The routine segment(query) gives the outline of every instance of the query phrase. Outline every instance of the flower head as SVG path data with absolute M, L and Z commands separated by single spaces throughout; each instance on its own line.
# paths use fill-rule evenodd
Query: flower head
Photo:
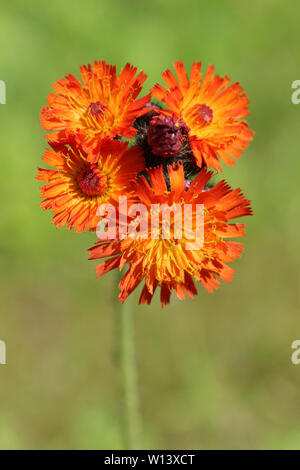
M 218 278 L 230 283 L 234 270 L 226 264 L 241 256 L 243 245 L 226 239 L 244 236 L 244 225 L 239 223 L 233 224 L 229 220 L 252 213 L 249 202 L 243 195 L 239 189 L 233 190 L 223 180 L 208 190 L 206 185 L 213 173 L 203 168 L 191 184 L 187 185 L 184 176 L 183 165 L 168 166 L 169 191 L 162 166 L 147 171 L 147 177 L 141 175 L 133 184 L 136 194 L 135 203 L 142 204 L 148 210 L 135 219 L 129 218 L 127 222 L 127 236 L 109 240 L 105 242 L 100 239 L 90 251 L 90 259 L 111 257 L 99 265 L 96 270 L 98 277 L 115 268 L 122 269 L 126 263 L 129 268 L 119 284 L 120 291 L 119 299 L 122 303 L 134 289 L 144 280 L 145 284 L 140 297 L 140 303 L 149 304 L 157 287 L 161 287 L 161 301 L 162 307 L 169 302 L 172 289 L 181 300 L 188 294 L 192 298 L 197 292 L 194 281 L 199 281 L 210 292 L 220 284 Z M 201 244 L 192 230 L 199 225 L 197 217 L 197 206 L 203 207 L 203 230 Z M 166 219 L 165 214 L 160 213 L 162 207 L 170 211 L 170 219 Z M 185 218 L 186 207 L 189 212 Z
M 199 172 L 199 168 L 196 163 L 195 157 L 191 149 L 190 143 L 188 138 L 189 130 L 181 118 L 177 119 L 173 117 L 160 113 L 161 109 L 157 104 L 150 102 L 147 106 L 149 111 L 136 119 L 134 126 L 137 130 L 136 138 L 136 142 L 142 150 L 145 158 L 146 168 L 151 168 L 162 165 L 166 172 L 169 165 L 179 162 L 183 164 L 185 175 L 187 178 Z
M 142 71 L 136 76 L 137 69 L 128 63 L 118 76 L 116 72 L 116 66 L 109 65 L 104 61 L 96 61 L 93 66 L 89 64 L 80 68 L 81 72 L 82 83 L 70 73 L 64 78 L 57 81 L 53 86 L 54 91 L 49 94 L 47 102 L 49 107 L 43 107 L 40 116 L 42 127 L 47 130 L 56 131 L 70 130 L 84 134 L 86 140 L 92 145 L 94 141 L 94 137 L 99 138 L 121 136 L 128 138 L 132 138 L 136 131 L 132 126 L 135 119 L 147 111 L 143 108 L 149 101 L 151 95 L 136 99 L 147 76 Z M 52 140 L 56 138 L 52 136 Z
M 253 132 L 249 130 L 246 121 L 241 119 L 249 114 L 247 97 L 239 83 L 229 84 L 230 80 L 226 75 L 223 79 L 217 75 L 214 78 L 214 67 L 210 65 L 203 79 L 201 75 L 201 63 L 193 63 L 189 80 L 182 61 L 173 63 L 177 74 L 177 80 L 170 70 L 165 71 L 162 76 L 168 88 L 166 89 L 157 83 L 152 89 L 153 97 L 162 100 L 169 108 L 159 112 L 165 115 L 170 116 L 175 120 L 182 119 L 189 131 L 190 144 L 198 165 L 201 169 L 204 164 L 221 171 L 220 159 L 230 166 L 235 164 L 234 157 L 238 159 L 252 138 Z
M 52 149 L 47 149 L 44 155 L 43 160 L 56 169 L 38 169 L 37 179 L 48 183 L 41 187 L 41 196 L 44 200 L 40 204 L 45 209 L 52 209 L 54 215 L 52 222 L 59 228 L 66 224 L 67 229 L 75 228 L 76 232 L 95 230 L 100 218 L 97 214 L 97 209 L 101 203 L 114 203 L 121 194 L 126 194 L 130 197 L 131 192 L 130 181 L 145 168 L 141 152 L 137 146 L 127 149 L 127 143 L 105 139 L 97 146 L 98 156 L 97 160 L 90 161 L 88 153 L 84 150 L 75 136 L 69 136 L 68 143 L 52 144 Z
M 181 149 L 184 137 L 188 135 L 188 130 L 182 119 L 176 120 L 169 116 L 159 115 L 152 118 L 148 132 L 148 143 L 150 146 L 154 155 L 164 157 L 171 157 L 177 154 Z

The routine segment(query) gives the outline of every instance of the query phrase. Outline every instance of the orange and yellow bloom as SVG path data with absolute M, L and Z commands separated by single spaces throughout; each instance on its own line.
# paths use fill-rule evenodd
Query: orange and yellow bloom
M 187 294 L 191 297 L 197 294 L 194 280 L 199 281 L 210 293 L 220 284 L 219 279 L 230 282 L 235 271 L 226 264 L 241 256 L 243 245 L 227 238 L 243 237 L 244 233 L 244 224 L 239 223 L 233 224 L 229 222 L 238 217 L 251 214 L 250 202 L 245 198 L 239 189 L 233 191 L 223 180 L 209 190 L 205 188 L 212 174 L 204 168 L 186 190 L 183 165 L 168 166 L 169 189 L 161 166 L 147 171 L 147 179 L 143 176 L 137 179 L 133 184 L 136 196 L 136 202 L 145 205 L 148 209 L 148 226 L 150 231 L 154 205 L 166 204 L 169 208 L 178 203 L 181 207 L 187 204 L 191 206 L 191 219 L 195 227 L 196 204 L 204 204 L 204 236 L 202 248 L 188 249 L 186 244 L 191 239 L 186 235 L 176 238 L 176 215 L 170 222 L 170 238 L 162 238 L 162 232 L 165 220 L 160 220 L 159 236 L 154 239 L 150 232 L 147 238 L 141 235 L 132 236 L 132 231 L 128 230 L 128 236 L 124 239 L 100 241 L 90 250 L 90 259 L 111 257 L 99 265 L 96 270 L 98 277 L 113 269 L 128 265 L 128 270 L 119 284 L 120 291 L 119 299 L 122 303 L 142 281 L 146 281 L 140 297 L 140 303 L 149 304 L 157 287 L 161 288 L 161 306 L 168 304 L 172 290 L 181 301 Z M 128 225 L 133 222 L 129 218 Z
M 137 99 L 142 89 L 143 84 L 147 76 L 142 71 L 136 76 L 137 68 L 127 63 L 121 73 L 117 76 L 116 66 L 110 65 L 103 61 L 95 61 L 94 65 L 89 64 L 80 68 L 81 72 L 82 84 L 74 75 L 69 74 L 64 78 L 57 81 L 53 86 L 54 91 L 49 94 L 47 101 L 48 107 L 42 107 L 40 118 L 43 129 L 53 131 L 61 131 L 68 130 L 76 133 L 81 132 L 89 144 L 93 145 L 94 139 L 98 140 L 105 137 L 113 138 L 117 135 L 123 137 L 132 138 L 137 131 L 132 126 L 136 118 L 142 115 L 145 111 L 144 106 L 150 101 L 150 95 Z M 51 136 L 51 140 L 60 139 L 63 133 L 56 132 L 55 136 Z
M 201 63 L 194 62 L 189 79 L 182 61 L 174 62 L 177 79 L 169 69 L 162 76 L 168 88 L 156 84 L 151 91 L 153 96 L 166 104 L 166 110 L 150 101 L 151 94 L 138 98 L 147 75 L 127 63 L 118 76 L 115 67 L 102 60 L 80 68 L 82 82 L 70 74 L 55 83 L 40 116 L 42 128 L 51 132 L 46 137 L 51 148 L 46 150 L 42 160 L 53 168 L 38 168 L 37 179 L 46 183 L 41 188 L 42 208 L 53 211 L 52 223 L 58 228 L 65 226 L 78 232 L 97 230 L 98 241 L 90 250 L 90 259 L 106 259 L 97 266 L 96 271 L 98 278 L 113 269 L 128 268 L 119 285 L 119 301 L 123 302 L 143 282 L 139 303 L 150 304 L 155 291 L 160 288 L 161 306 L 168 304 L 173 290 L 181 301 L 187 295 L 193 298 L 197 293 L 195 282 L 199 281 L 209 293 L 219 286 L 221 280 L 230 282 L 235 271 L 228 264 L 241 256 L 243 245 L 230 239 L 244 236 L 244 224 L 231 222 L 236 218 L 252 214 L 250 203 L 239 189 L 233 190 L 224 180 L 213 186 L 208 185 L 212 173 L 206 167 L 222 170 L 221 161 L 232 166 L 247 147 L 253 134 L 244 118 L 249 114 L 247 97 L 239 83 L 230 84 L 229 77 L 214 76 L 214 67 L 210 65 L 203 79 L 201 75 Z M 115 220 L 115 230 L 102 230 L 106 211 L 110 214 L 107 220 Z M 120 202 L 125 200 L 130 209 L 125 218 Z M 135 145 L 129 148 L 129 143 L 121 140 L 136 137 Z M 197 228 L 201 225 L 203 229 L 200 244 Z M 200 205 L 203 210 L 199 225 L 198 212 Z M 134 218 L 136 207 L 140 208 L 140 215 Z
M 182 125 L 176 123 L 183 122 L 188 129 L 191 148 L 194 154 L 199 167 L 206 165 L 222 171 L 220 160 L 231 166 L 235 164 L 235 159 L 239 158 L 252 139 L 253 132 L 248 127 L 247 122 L 242 119 L 249 114 L 247 97 L 239 83 L 230 84 L 230 79 L 226 76 L 222 78 L 214 74 L 214 67 L 210 65 L 202 81 L 201 68 L 201 63 L 194 62 L 191 71 L 190 80 L 182 62 L 178 61 L 173 64 L 177 74 L 177 80 L 170 70 L 166 70 L 162 75 L 168 89 L 157 83 L 152 89 L 153 96 L 166 104 L 168 108 L 160 111 L 161 114 L 171 117 L 177 126 Z
M 41 196 L 44 200 L 40 203 L 42 208 L 52 210 L 54 215 L 52 222 L 59 228 L 66 224 L 67 229 L 74 228 L 76 232 L 95 230 L 100 219 L 96 212 L 101 203 L 115 203 L 120 195 L 125 194 L 129 196 L 132 191 L 130 187 L 130 181 L 145 168 L 141 152 L 137 146 L 127 149 L 127 143 L 114 140 L 103 140 L 98 148 L 98 159 L 91 164 L 88 154 L 77 141 L 75 137 L 70 136 L 68 144 L 53 146 L 53 149 L 47 149 L 42 160 L 56 169 L 38 169 L 37 179 L 48 183 L 41 187 Z

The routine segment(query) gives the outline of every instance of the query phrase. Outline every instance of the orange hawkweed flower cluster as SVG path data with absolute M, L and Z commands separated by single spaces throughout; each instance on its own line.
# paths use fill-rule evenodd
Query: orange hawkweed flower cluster
M 230 84 L 229 78 L 216 76 L 211 65 L 202 79 L 200 63 L 194 63 L 189 77 L 181 61 L 174 63 L 177 79 L 169 69 L 162 74 L 166 88 L 157 83 L 148 95 L 138 98 L 147 75 L 127 63 L 118 76 L 116 67 L 102 61 L 80 67 L 82 82 L 70 74 L 55 83 L 40 116 L 42 128 L 52 132 L 46 135 L 49 146 L 42 159 L 52 168 L 38 168 L 37 179 L 46 183 L 41 187 L 42 207 L 53 211 L 52 223 L 58 228 L 65 226 L 78 232 L 95 230 L 99 240 L 90 250 L 90 259 L 105 259 L 95 268 L 98 277 L 113 269 L 121 270 L 127 265 L 127 270 L 119 284 L 119 301 L 124 302 L 140 283 L 144 283 L 138 302 L 149 305 L 156 289 L 160 288 L 161 306 L 169 303 L 172 290 L 181 301 L 187 295 L 193 298 L 197 293 L 195 282 L 199 281 L 210 293 L 219 286 L 221 280 L 231 282 L 234 271 L 228 264 L 241 256 L 243 245 L 230 239 L 244 236 L 244 224 L 231 222 L 236 218 L 252 214 L 250 203 L 238 188 L 234 190 L 223 180 L 214 185 L 210 181 L 214 173 L 206 168 L 222 171 L 220 160 L 231 167 L 247 147 L 253 135 L 244 118 L 249 114 L 247 97 L 239 83 Z M 199 237 L 199 208 L 201 208 L 201 244 Z M 164 105 L 151 102 L 152 97 L 162 101 Z M 115 224 L 110 231 L 109 223 Z

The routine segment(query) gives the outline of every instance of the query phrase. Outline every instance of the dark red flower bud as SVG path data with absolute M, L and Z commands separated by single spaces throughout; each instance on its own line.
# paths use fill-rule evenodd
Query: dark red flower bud
M 153 155 L 165 157 L 171 157 L 177 154 L 180 150 L 185 137 L 188 135 L 188 129 L 181 118 L 177 120 L 171 117 L 160 114 L 152 118 L 148 132 L 148 143 L 151 148 Z

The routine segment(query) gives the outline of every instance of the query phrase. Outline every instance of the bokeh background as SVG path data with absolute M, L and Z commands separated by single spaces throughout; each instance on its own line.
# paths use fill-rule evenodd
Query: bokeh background
M 246 247 L 243 258 L 235 263 L 236 275 L 231 284 L 224 284 L 212 295 L 201 289 L 197 300 L 173 301 L 162 311 L 156 297 L 151 307 L 135 306 L 136 346 L 143 427 L 143 447 L 151 449 L 185 448 L 228 449 L 300 449 L 300 367 L 291 363 L 291 341 L 300 338 L 299 265 L 299 178 L 300 168 L 299 145 L 300 106 L 291 104 L 291 83 L 300 77 L 299 20 L 300 2 L 285 0 L 220 1 L 180 0 L 12 0 L 2 0 L 0 6 L 1 28 L 0 78 L 7 84 L 7 104 L 0 106 L 1 193 L 0 240 L 1 259 L 0 338 L 7 343 L 7 365 L 0 365 L 0 449 L 118 449 L 122 447 L 117 369 L 114 358 L 116 332 L 113 300 L 117 291 L 114 273 L 99 280 L 95 277 L 95 263 L 87 261 L 87 249 L 95 242 L 93 234 L 76 234 L 55 228 L 50 222 L 51 214 L 39 208 L 39 184 L 34 178 L 46 145 L 38 116 L 53 83 L 68 72 L 79 74 L 79 65 L 103 58 L 121 68 L 128 61 L 149 73 L 146 89 L 161 79 L 160 73 L 181 57 L 188 69 L 194 60 L 215 64 L 217 73 L 241 82 L 251 101 L 250 125 L 256 132 L 255 139 L 234 168 L 224 168 L 224 175 L 233 186 L 240 186 L 253 203 L 255 216 L 247 220 Z

